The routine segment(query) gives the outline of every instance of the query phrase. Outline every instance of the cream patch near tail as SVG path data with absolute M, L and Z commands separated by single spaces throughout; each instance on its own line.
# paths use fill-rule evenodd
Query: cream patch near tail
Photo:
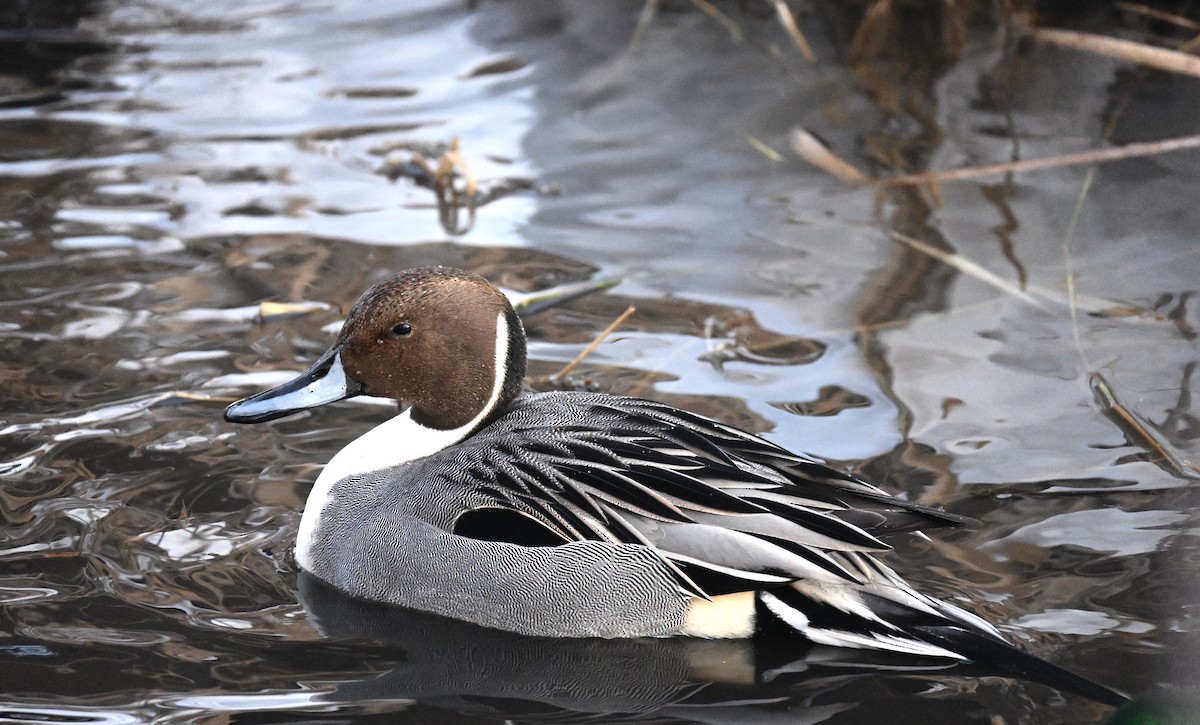
M 718 639 L 746 638 L 753 635 L 755 624 L 755 592 L 738 592 L 714 597 L 710 600 L 695 598 L 690 600 L 682 633 L 689 636 Z

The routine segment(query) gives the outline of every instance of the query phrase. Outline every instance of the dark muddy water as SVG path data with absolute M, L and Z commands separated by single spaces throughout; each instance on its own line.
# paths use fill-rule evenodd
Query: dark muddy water
M 384 407 L 348 404 L 263 426 L 236 428 L 221 421 L 222 402 L 274 383 L 313 360 L 360 289 L 391 271 L 429 262 L 465 266 L 519 292 L 587 279 L 621 278 L 621 286 L 529 316 L 532 388 L 583 387 L 668 399 L 870 476 L 888 490 L 979 519 L 979 526 L 905 544 L 890 561 L 921 587 L 994 620 L 1028 650 L 1126 691 L 1200 681 L 1197 502 L 1200 423 L 1197 402 L 1200 153 L 1190 152 L 920 188 L 854 188 L 805 163 L 789 150 L 788 131 L 808 127 L 859 168 L 880 175 L 959 167 L 1200 133 L 1200 81 L 1007 37 L 987 15 L 905 11 L 869 22 L 850 2 L 799 15 L 817 62 L 797 54 L 768 4 L 724 5 L 741 37 L 690 3 L 666 3 L 639 33 L 641 3 L 98 1 L 8 4 L 0 60 L 0 720 L 49 722 L 493 722 L 573 719 L 788 723 L 1072 723 L 1103 720 L 1105 708 L 1046 688 L 960 668 L 909 670 L 901 663 L 769 643 L 533 641 L 350 603 L 298 576 L 289 551 L 309 484 L 337 448 L 389 414 Z M 438 204 L 415 152 L 435 163 L 454 138 L 485 202 L 474 213 Z M 1168 26 L 1102 8 L 1072 21 L 1101 32 L 1178 44 L 1189 38 Z M 1025 291 L 1008 293 L 891 239 L 893 230 L 972 261 Z M 638 311 L 563 382 L 548 378 L 631 304 Z M 312 303 L 280 313 L 261 300 Z

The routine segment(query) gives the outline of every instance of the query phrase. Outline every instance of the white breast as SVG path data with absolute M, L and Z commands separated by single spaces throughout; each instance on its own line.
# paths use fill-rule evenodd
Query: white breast
M 498 315 L 493 387 L 488 402 L 477 416 L 462 427 L 450 430 L 436 430 L 421 425 L 411 419 L 411 411 L 407 410 L 370 430 L 341 449 L 322 470 L 308 496 L 297 534 L 295 553 L 297 564 L 312 571 L 311 549 L 321 514 L 328 506 L 337 504 L 331 493 L 335 484 L 346 478 L 388 468 L 426 457 L 462 441 L 492 412 L 503 390 L 508 351 L 509 332 L 505 314 Z

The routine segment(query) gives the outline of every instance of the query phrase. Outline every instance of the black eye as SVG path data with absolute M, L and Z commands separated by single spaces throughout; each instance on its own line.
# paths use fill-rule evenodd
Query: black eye
M 412 332 L 412 326 L 406 322 L 400 322 L 393 327 L 391 331 L 394 336 L 401 337 L 408 337 Z

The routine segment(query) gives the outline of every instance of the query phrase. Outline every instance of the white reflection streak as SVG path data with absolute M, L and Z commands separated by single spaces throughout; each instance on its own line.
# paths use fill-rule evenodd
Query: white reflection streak
M 28 472 L 60 443 L 83 437 L 113 435 L 113 429 L 90 427 L 98 423 L 110 423 L 140 414 L 157 403 L 173 397 L 174 393 L 159 393 L 115 404 L 102 406 L 70 417 L 47 417 L 36 422 L 11 424 L 0 429 L 0 436 L 7 436 L 44 431 L 55 428 L 66 428 L 30 451 L 16 458 L 0 462 L 0 478 L 19 476 Z
M 307 709 L 317 707 L 323 710 L 337 709 L 338 705 L 322 701 L 323 696 L 333 693 L 333 689 L 323 691 L 286 692 L 271 694 L 242 694 L 226 693 L 207 695 L 191 695 L 165 701 L 165 705 L 182 710 L 178 715 L 186 717 L 210 716 L 214 712 L 235 712 Z
M 1185 513 L 1173 511 L 1148 511 L 1128 512 L 1117 509 L 1096 509 L 1079 511 L 1055 515 L 1033 524 L 1019 528 L 1006 537 L 985 544 L 982 548 L 995 549 L 1004 546 L 1006 541 L 1017 541 L 1045 549 L 1057 546 L 1072 546 L 1120 556 L 1134 556 L 1152 553 L 1168 538 L 1180 532 L 1173 528 L 1188 518 Z
M 271 694 L 244 694 L 224 693 L 208 695 L 184 695 L 176 697 L 169 696 L 120 705 L 105 710 L 85 707 L 60 707 L 20 705 L 5 703 L 2 710 L 10 717 L 26 715 L 25 721 L 71 722 L 76 721 L 92 724 L 121 725 L 150 722 L 163 723 L 191 723 L 210 718 L 214 712 L 255 712 L 289 710 L 328 711 L 336 709 L 340 705 L 323 702 L 321 698 L 333 692 L 333 689 Z
M 168 531 L 146 533 L 139 538 L 144 541 L 161 549 L 172 559 L 178 561 L 217 559 L 227 557 L 235 551 L 257 545 L 270 539 L 273 532 L 251 532 L 239 534 L 231 533 L 224 522 L 211 522 L 189 527 L 178 528 Z
M 100 422 L 113 422 L 142 412 L 160 402 L 173 397 L 174 393 L 159 393 L 93 409 L 75 416 L 57 418 L 47 417 L 36 423 L 16 424 L 0 429 L 0 435 L 11 435 L 16 433 L 37 431 L 56 426 L 71 427 L 87 425 Z
M 130 723 L 143 723 L 147 721 L 145 716 L 124 712 L 100 711 L 96 709 L 82 707 L 76 708 L 27 706 L 5 703 L 2 708 L 8 722 L 79 722 L 88 724 L 103 723 L 113 725 L 124 725 Z M 22 720 L 16 716 L 27 716 Z

